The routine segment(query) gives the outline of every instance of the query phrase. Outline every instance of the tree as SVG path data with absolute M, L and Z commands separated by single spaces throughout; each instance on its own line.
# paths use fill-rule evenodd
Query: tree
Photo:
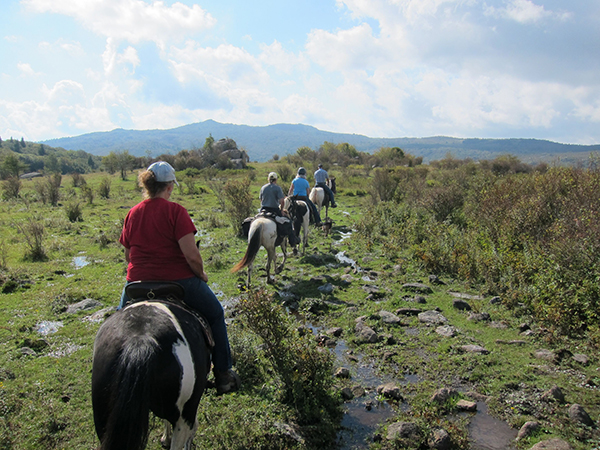
M 127 170 L 133 170 L 136 160 L 135 156 L 129 154 L 128 150 L 124 150 L 124 151 L 116 153 L 117 168 L 120 170 L 122 180 L 127 180 Z
M 40 156 L 44 156 L 46 154 L 44 144 L 41 144 L 39 149 L 38 151 L 38 155 Z
M 117 156 L 114 151 L 111 151 L 108 155 L 102 158 L 102 163 L 106 171 L 111 175 L 115 173 L 118 167 L 118 160 Z
M 2 163 L 2 171 L 10 176 L 19 177 L 20 172 L 26 170 L 28 166 L 22 163 L 18 157 L 12 154 L 8 154 L 4 159 Z
M 61 166 L 57 158 L 54 153 L 50 153 L 45 157 L 44 168 L 48 173 L 60 173 L 61 171 Z
M 23 148 L 27 147 L 26 146 L 26 144 L 23 137 L 22 137 L 20 142 L 20 146 Z

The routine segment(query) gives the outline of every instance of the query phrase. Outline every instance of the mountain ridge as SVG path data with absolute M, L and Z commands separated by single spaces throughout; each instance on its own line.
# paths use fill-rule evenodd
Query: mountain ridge
M 83 150 L 94 155 L 105 156 L 112 151 L 127 151 L 136 156 L 143 156 L 150 152 L 154 157 L 164 153 L 176 154 L 180 151 L 203 147 L 206 138 L 210 135 L 216 140 L 230 138 L 236 141 L 238 147 L 245 149 L 252 161 L 264 162 L 276 155 L 282 156 L 295 153 L 300 146 L 316 149 L 325 142 L 352 144 L 359 151 L 371 153 L 383 147 L 398 147 L 415 156 L 423 158 L 424 162 L 444 158 L 450 155 L 458 159 L 471 158 L 476 160 L 493 159 L 504 154 L 511 154 L 526 162 L 550 162 L 558 158 L 564 163 L 575 163 L 588 159 L 591 152 L 600 152 L 600 145 L 563 144 L 547 140 L 527 138 L 487 139 L 473 138 L 458 138 L 445 136 L 386 138 L 373 138 L 359 134 L 337 133 L 320 130 L 310 125 L 281 123 L 264 126 L 225 124 L 210 119 L 203 122 L 193 123 L 170 129 L 130 130 L 119 128 L 109 131 L 87 133 L 83 135 L 46 140 L 41 143 L 70 150 Z

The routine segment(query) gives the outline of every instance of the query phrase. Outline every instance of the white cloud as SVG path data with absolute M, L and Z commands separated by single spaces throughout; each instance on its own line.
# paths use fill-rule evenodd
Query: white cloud
M 80 57 L 85 55 L 85 51 L 82 46 L 80 42 L 72 41 L 61 38 L 53 43 L 45 42 L 40 42 L 39 46 L 42 51 L 46 53 L 49 52 L 56 52 L 60 51 L 65 52 L 71 57 L 75 58 Z
M 215 23 L 215 19 L 198 5 L 190 7 L 178 2 L 166 7 L 163 1 L 156 1 L 150 4 L 141 0 L 22 0 L 23 4 L 30 10 L 39 13 L 51 12 L 71 16 L 88 28 L 100 35 L 119 40 L 126 40 L 132 43 L 138 43 L 144 41 L 154 41 L 161 45 L 167 40 L 181 38 L 190 33 L 194 33 L 211 28 Z
M 546 18 L 553 18 L 561 20 L 565 20 L 571 18 L 572 14 L 568 12 L 555 12 L 546 10 L 544 6 L 536 4 L 530 0 L 510 0 L 505 7 L 499 8 L 492 6 L 485 8 L 485 14 L 494 16 L 506 18 L 523 24 L 539 22 Z
M 295 55 L 294 53 L 286 51 L 280 42 L 275 41 L 270 45 L 263 44 L 260 46 L 261 52 L 258 58 L 262 64 L 274 67 L 278 71 L 289 75 L 299 71 L 303 72 L 309 69 L 309 63 L 303 55 Z
M 33 69 L 29 63 L 23 63 L 19 62 L 18 64 L 17 62 L 17 67 L 23 76 L 32 76 L 36 75 L 36 73 Z

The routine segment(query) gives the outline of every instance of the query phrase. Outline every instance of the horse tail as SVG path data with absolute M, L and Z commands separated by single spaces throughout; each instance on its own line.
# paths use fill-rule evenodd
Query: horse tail
M 231 270 L 232 273 L 239 271 L 239 270 L 248 266 L 253 262 L 261 246 L 262 224 L 259 224 L 254 230 L 249 240 L 247 250 L 244 256 L 241 261 L 236 264 Z
M 150 337 L 139 336 L 129 341 L 122 351 L 115 365 L 113 379 L 114 385 L 118 387 L 118 394 L 108 419 L 100 450 L 143 450 L 147 444 L 149 425 L 150 381 L 156 366 L 156 352 L 158 348 L 157 342 Z

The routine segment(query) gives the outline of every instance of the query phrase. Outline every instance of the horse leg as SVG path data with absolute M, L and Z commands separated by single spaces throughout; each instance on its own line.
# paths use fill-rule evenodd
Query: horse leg
M 283 254 L 283 260 L 281 264 L 277 269 L 276 272 L 277 274 L 282 272 L 287 258 L 286 249 L 287 245 L 287 241 L 285 238 L 282 242 L 280 247 L 281 247 Z
M 274 272 L 277 273 L 276 266 L 276 255 L 275 246 L 273 245 L 272 247 L 268 247 L 267 250 L 268 255 L 267 262 L 266 270 L 267 272 L 267 283 L 271 284 L 274 283 L 274 279 L 272 280 L 270 276 L 270 272 L 271 264 L 273 262 Z
M 198 427 L 198 421 L 196 420 L 193 427 L 190 427 L 187 422 L 183 417 L 180 417 L 174 427 L 173 436 L 171 443 L 170 450 L 191 450 L 194 436 Z
M 253 263 L 251 263 L 248 267 L 247 284 L 247 288 L 250 288 L 251 284 L 251 276 L 253 265 Z
M 163 435 L 160 440 L 162 448 L 170 448 L 172 440 L 172 427 L 169 421 L 165 420 L 163 420 L 164 424 L 164 431 Z
M 309 225 L 309 219 L 305 218 L 303 222 L 302 228 L 303 230 L 303 243 L 302 254 L 304 257 L 306 250 L 306 248 L 308 243 Z

